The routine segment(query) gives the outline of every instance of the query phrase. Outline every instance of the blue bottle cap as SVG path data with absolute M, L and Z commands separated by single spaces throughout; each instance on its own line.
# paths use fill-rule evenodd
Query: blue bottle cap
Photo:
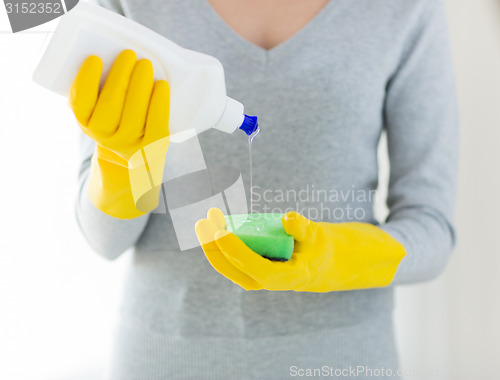
M 244 131 L 248 136 L 252 135 L 258 128 L 258 123 L 257 116 L 252 116 L 244 115 L 244 120 L 242 124 L 239 128 L 240 129 Z

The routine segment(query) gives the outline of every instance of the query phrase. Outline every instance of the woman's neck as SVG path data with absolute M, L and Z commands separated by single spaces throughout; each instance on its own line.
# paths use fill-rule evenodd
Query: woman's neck
M 202 0 L 209 2 L 214 9 L 227 24 L 238 34 L 248 41 L 264 49 L 271 49 L 287 40 L 300 30 L 316 16 L 326 4 L 329 0 Z

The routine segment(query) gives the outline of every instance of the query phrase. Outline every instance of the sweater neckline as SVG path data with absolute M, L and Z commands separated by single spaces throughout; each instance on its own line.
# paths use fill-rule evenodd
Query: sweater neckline
M 323 23 L 328 20 L 334 6 L 337 0 L 329 0 L 321 10 L 306 24 L 290 37 L 276 46 L 270 49 L 265 49 L 249 41 L 237 33 L 218 13 L 207 0 L 201 0 L 196 3 L 194 8 L 197 9 L 197 13 L 204 19 L 207 25 L 211 28 L 224 40 L 236 48 L 243 54 L 260 64 L 266 65 L 275 60 L 286 52 L 291 51 L 299 47 L 301 43 Z

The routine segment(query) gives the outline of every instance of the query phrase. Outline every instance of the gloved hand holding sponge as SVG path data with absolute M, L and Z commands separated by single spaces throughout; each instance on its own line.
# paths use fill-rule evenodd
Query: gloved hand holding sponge
M 225 218 L 221 210 L 214 208 L 209 210 L 207 218 L 196 222 L 196 233 L 208 260 L 217 271 L 246 290 L 258 290 L 263 289 L 276 291 L 327 292 L 382 287 L 389 285 L 392 281 L 399 265 L 406 253 L 404 247 L 387 233 L 378 227 L 371 224 L 354 222 L 338 223 L 314 222 L 295 212 L 289 212 L 282 217 L 284 231 L 295 239 L 292 257 L 286 262 L 272 261 L 253 251 L 234 234 L 227 231 Z
M 170 92 L 168 83 L 163 80 L 154 81 L 152 63 L 146 59 L 137 60 L 135 52 L 129 50 L 123 50 L 114 62 L 101 91 L 99 87 L 102 70 L 102 62 L 98 56 L 89 56 L 82 65 L 72 85 L 69 99 L 70 105 L 83 132 L 96 142 L 96 149 L 91 162 L 88 187 L 89 196 L 93 204 L 100 210 L 109 215 L 123 219 L 135 218 L 155 209 L 158 205 L 166 153 L 169 145 L 169 102 Z
M 71 87 L 69 102 L 82 131 L 96 142 L 96 149 L 91 162 L 88 187 L 89 196 L 93 204 L 106 214 L 123 219 L 135 218 L 155 209 L 158 205 L 166 154 L 169 144 L 169 115 L 170 93 L 169 84 L 163 80 L 154 80 L 152 63 L 146 59 L 137 60 L 136 54 L 130 50 L 125 50 L 115 59 L 101 91 L 99 87 L 102 70 L 102 62 L 98 56 L 89 56 L 82 65 Z M 246 290 L 288 290 L 312 292 L 325 292 L 380 287 L 389 285 L 393 279 L 400 262 L 405 255 L 404 247 L 382 229 L 368 223 L 336 223 L 312 222 L 296 212 L 288 212 L 281 220 L 285 232 L 294 238 L 293 253 L 289 260 L 284 262 L 272 261 L 253 251 L 233 233 L 227 231 L 226 220 L 220 209 L 210 209 L 206 219 L 198 221 L 195 228 L 206 257 L 216 270 Z M 283 245 L 290 247 L 289 242 L 281 236 Z

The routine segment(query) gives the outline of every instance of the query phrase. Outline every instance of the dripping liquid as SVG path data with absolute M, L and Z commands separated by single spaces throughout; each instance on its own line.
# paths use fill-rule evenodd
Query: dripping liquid
M 253 162 L 252 147 L 253 139 L 259 134 L 260 130 L 258 126 L 257 130 L 248 137 L 249 147 L 249 153 L 250 173 L 250 214 L 254 213 L 253 212 Z

